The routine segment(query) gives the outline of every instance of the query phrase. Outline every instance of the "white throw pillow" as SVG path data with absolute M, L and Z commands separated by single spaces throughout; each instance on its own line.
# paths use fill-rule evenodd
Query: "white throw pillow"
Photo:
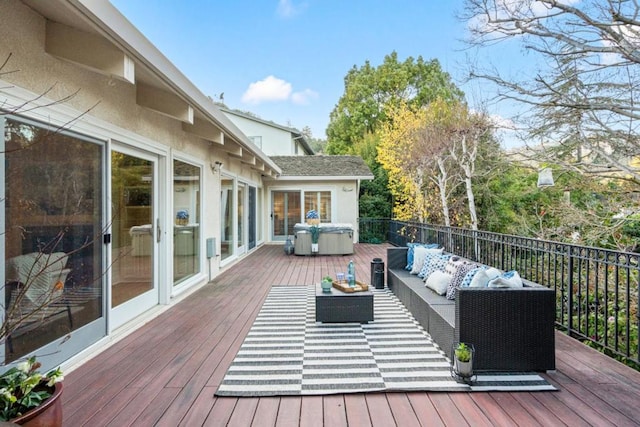
M 500 276 L 503 272 L 500 270 L 494 267 L 490 267 L 485 271 L 489 280 L 492 280 Z
M 510 271 L 502 274 L 500 276 L 489 281 L 488 286 L 496 288 L 519 288 L 523 287 L 523 283 L 517 271 Z
M 487 275 L 487 269 L 481 268 L 475 273 L 475 274 L 469 285 L 469 287 L 487 287 L 488 283 L 490 279 Z
M 415 275 L 419 274 L 424 264 L 426 258 L 428 253 L 437 254 L 441 254 L 443 250 L 442 248 L 437 249 L 433 249 L 422 247 L 415 247 L 414 252 L 413 267 L 410 273 Z
M 441 270 L 436 270 L 427 277 L 426 283 L 426 287 L 430 288 L 440 295 L 446 294 L 449 284 L 452 280 L 452 276 Z

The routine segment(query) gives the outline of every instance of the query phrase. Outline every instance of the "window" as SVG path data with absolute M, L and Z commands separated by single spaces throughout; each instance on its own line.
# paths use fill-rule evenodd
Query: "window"
M 313 209 L 318 211 L 322 223 L 323 222 L 331 222 L 331 191 L 304 191 L 304 199 L 305 213 Z
M 174 168 L 174 205 L 173 209 L 174 227 L 173 243 L 174 273 L 174 285 L 175 285 L 200 272 L 200 220 L 201 168 L 179 160 L 174 160 L 173 164 Z
M 250 136 L 248 137 L 258 148 L 262 149 L 262 136 Z

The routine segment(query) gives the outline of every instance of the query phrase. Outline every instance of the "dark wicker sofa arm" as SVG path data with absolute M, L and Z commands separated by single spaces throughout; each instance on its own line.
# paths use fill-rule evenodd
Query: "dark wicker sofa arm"
M 408 247 L 388 247 L 387 250 L 387 269 L 404 269 L 407 264 L 407 255 Z
M 543 371 L 555 369 L 555 294 L 553 290 L 538 285 L 532 287 L 499 289 L 495 288 L 463 288 L 458 291 L 456 298 L 456 333 L 455 340 L 474 344 L 476 353 L 474 365 L 484 370 L 504 370 Z

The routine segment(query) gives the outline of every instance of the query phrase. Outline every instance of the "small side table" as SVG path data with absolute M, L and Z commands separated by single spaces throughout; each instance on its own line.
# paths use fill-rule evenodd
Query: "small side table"
M 367 291 L 348 293 L 343 292 L 333 287 L 331 293 L 324 293 L 319 283 L 316 286 L 315 308 L 317 322 L 334 323 L 346 323 L 350 322 L 365 323 L 374 320 L 373 295 L 372 291 Z

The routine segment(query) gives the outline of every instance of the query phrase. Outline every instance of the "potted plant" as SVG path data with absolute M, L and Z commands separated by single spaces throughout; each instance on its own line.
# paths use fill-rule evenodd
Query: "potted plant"
M 326 293 L 330 293 L 333 285 L 333 278 L 329 276 L 325 276 L 322 278 L 321 285 L 322 291 Z
M 12 422 L 19 425 L 62 426 L 62 402 L 60 398 L 62 391 L 62 384 L 63 376 L 60 368 L 55 369 L 44 375 L 39 372 L 40 364 L 35 357 L 31 357 L 0 375 L 0 420 Z
M 473 361 L 474 349 L 473 345 L 461 342 L 454 345 L 452 371 L 455 378 L 465 381 L 469 381 L 473 376 Z
M 319 238 L 320 230 L 319 226 L 315 225 L 311 225 L 313 226 L 309 227 L 309 231 L 311 235 L 311 252 L 313 253 L 317 253 L 318 251 L 318 242 Z
M 0 344 L 11 348 L 14 335 L 24 327 L 46 321 L 46 315 L 49 305 L 63 298 L 65 278 L 69 271 L 66 267 L 67 258 L 72 253 L 56 252 L 48 253 L 36 252 L 14 257 L 5 262 L 10 281 L 5 284 L 5 303 L 3 307 L 4 318 L 0 326 Z M 15 424 L 31 426 L 62 426 L 62 384 L 63 376 L 59 367 L 43 374 L 38 371 L 41 366 L 34 355 L 22 360 L 19 359 L 6 368 L 0 375 L 0 421 L 9 421 Z
M 319 230 L 320 218 L 318 212 L 314 209 L 310 209 L 306 214 L 306 221 L 309 226 L 309 231 L 311 234 L 311 253 L 318 253 L 318 243 L 320 228 Z

